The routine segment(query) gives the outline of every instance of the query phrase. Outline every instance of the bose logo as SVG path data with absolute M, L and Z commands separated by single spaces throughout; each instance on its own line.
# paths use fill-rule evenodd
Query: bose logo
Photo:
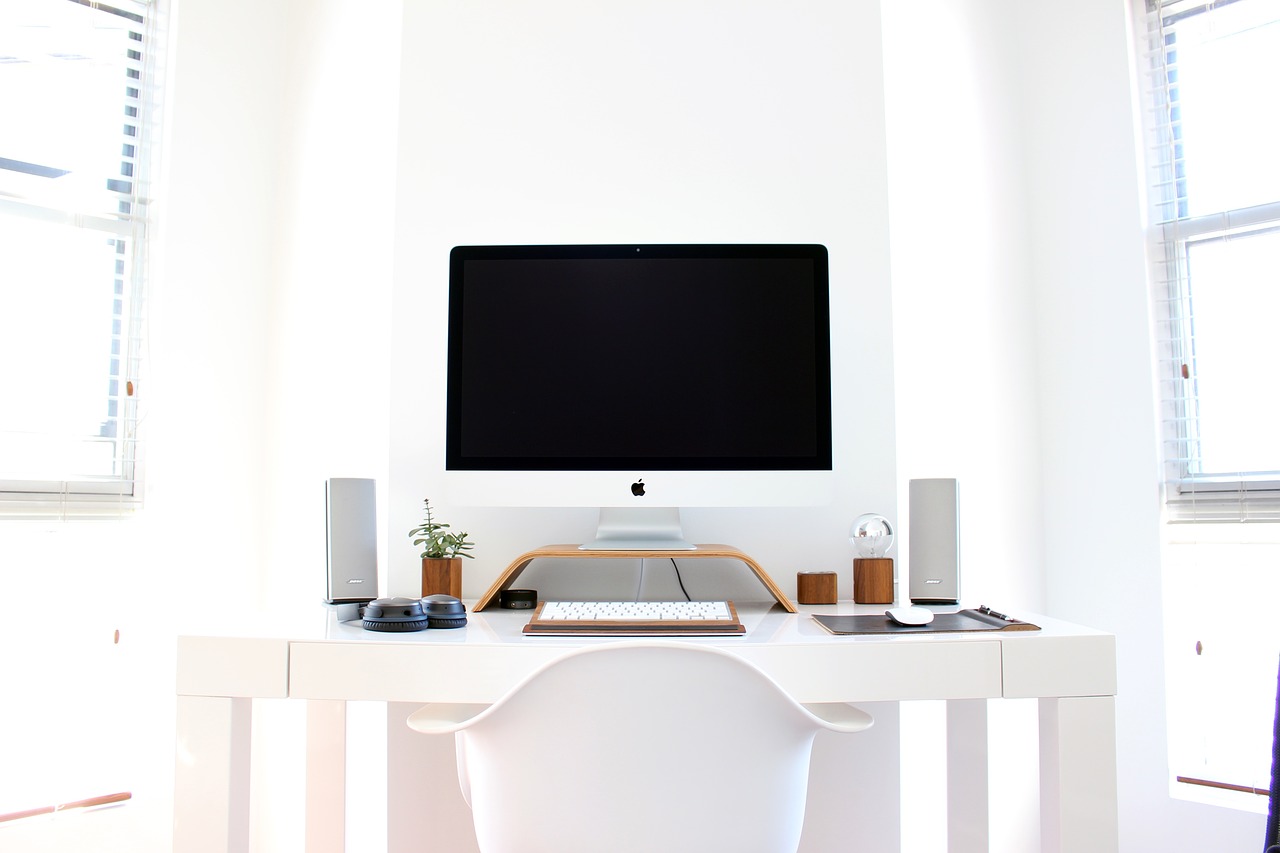
M 349 584 L 362 584 L 365 580 L 358 578 L 348 579 L 347 582 Z
M 932 579 L 926 579 L 925 581 L 926 585 L 935 585 L 943 583 L 941 579 L 934 578 Z

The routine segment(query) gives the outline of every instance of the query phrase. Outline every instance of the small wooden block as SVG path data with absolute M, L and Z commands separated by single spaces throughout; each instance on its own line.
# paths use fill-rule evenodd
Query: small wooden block
M 797 599 L 800 604 L 833 604 L 837 602 L 837 577 L 835 572 L 829 571 L 803 571 L 797 573 Z

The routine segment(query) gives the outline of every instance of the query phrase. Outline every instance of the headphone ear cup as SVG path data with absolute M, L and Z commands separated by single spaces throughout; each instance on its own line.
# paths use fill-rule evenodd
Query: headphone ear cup
M 435 594 L 424 597 L 421 601 L 431 628 L 456 628 L 465 626 L 467 622 L 466 609 L 460 600 L 452 596 L 441 594 Z
M 395 621 L 365 618 L 362 622 L 362 627 L 367 630 L 387 632 L 413 632 L 423 630 L 432 626 L 427 618 L 407 621 L 401 620 Z
M 362 627 L 367 630 L 386 632 L 413 632 L 429 628 L 429 620 L 420 600 L 400 597 L 373 600 L 365 608 L 362 620 Z

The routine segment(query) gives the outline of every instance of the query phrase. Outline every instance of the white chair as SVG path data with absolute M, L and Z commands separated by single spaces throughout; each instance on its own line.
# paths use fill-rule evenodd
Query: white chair
M 715 849 L 740 853 L 794 853 L 799 843 L 806 801 L 811 746 L 817 731 L 856 732 L 872 726 L 870 715 L 844 704 L 802 706 L 765 674 L 736 655 L 707 646 L 672 642 L 619 642 L 575 650 L 539 669 L 491 706 L 426 705 L 408 717 L 408 726 L 422 733 L 455 733 L 461 787 L 471 810 L 481 853 L 704 853 Z

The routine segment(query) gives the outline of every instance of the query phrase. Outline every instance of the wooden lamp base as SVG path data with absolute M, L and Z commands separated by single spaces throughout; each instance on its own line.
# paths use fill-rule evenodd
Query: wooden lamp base
M 855 558 L 853 562 L 854 598 L 855 603 L 874 604 L 892 604 L 894 600 L 893 558 Z

